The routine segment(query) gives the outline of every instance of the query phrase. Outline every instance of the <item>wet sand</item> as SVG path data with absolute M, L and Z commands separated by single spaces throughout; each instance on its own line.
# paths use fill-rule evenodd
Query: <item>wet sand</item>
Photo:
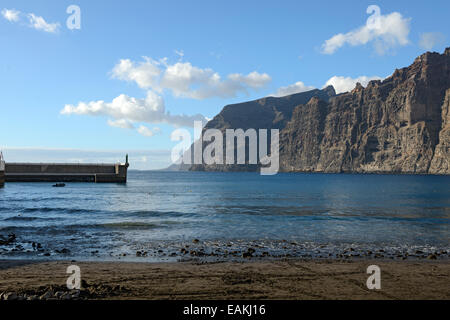
M 211 263 L 191 262 L 165 263 L 122 262 L 22 261 L 0 260 L 0 293 L 27 299 L 54 298 L 59 295 L 56 291 L 68 291 L 65 286 L 68 275 L 65 269 L 70 265 L 78 265 L 81 269 L 81 276 L 84 288 L 79 298 L 94 299 L 284 299 L 306 300 L 340 299 L 450 299 L 450 261 L 382 261 L 378 260 L 354 261 L 304 261 L 294 259 L 290 260 Z M 377 264 L 381 269 L 381 290 L 369 290 L 365 284 L 369 276 L 366 272 L 368 265 Z

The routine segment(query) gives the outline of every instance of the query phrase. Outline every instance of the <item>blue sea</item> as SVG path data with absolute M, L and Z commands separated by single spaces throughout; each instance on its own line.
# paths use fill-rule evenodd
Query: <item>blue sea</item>
M 240 251 L 252 247 L 270 256 L 333 257 L 351 250 L 355 252 L 380 251 L 393 255 L 420 252 L 450 252 L 450 176 L 281 173 L 273 176 L 262 176 L 256 173 L 129 171 L 128 184 L 67 183 L 65 188 L 53 188 L 51 183 L 8 183 L 0 191 L 0 235 L 14 234 L 16 239 L 12 244 L 0 246 L 0 258 L 116 260 L 168 261 L 187 259 L 193 255 L 180 252 L 180 248 L 195 249 L 203 255 L 223 259 L 238 256 Z

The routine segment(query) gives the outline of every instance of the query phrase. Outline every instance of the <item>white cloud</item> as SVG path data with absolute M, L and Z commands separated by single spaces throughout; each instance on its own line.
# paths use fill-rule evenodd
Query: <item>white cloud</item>
M 330 85 L 332 85 L 334 88 L 337 94 L 350 91 L 353 90 L 358 82 L 362 84 L 361 85 L 365 87 L 371 80 L 381 80 L 382 78 L 375 76 L 369 77 L 365 76 L 361 76 L 357 78 L 346 77 L 340 76 L 333 76 L 328 80 L 324 86 L 324 88 Z
M 420 38 L 419 43 L 420 47 L 426 50 L 432 50 L 435 46 L 440 44 L 444 42 L 445 41 L 445 37 L 442 33 L 436 32 L 427 32 L 429 33 L 424 33 L 420 34 Z
M 268 84 L 271 80 L 271 77 L 267 74 L 265 73 L 261 74 L 255 71 L 253 71 L 247 75 L 237 74 L 239 73 L 231 74 L 227 77 L 232 81 L 237 82 L 239 82 L 246 85 L 251 88 L 255 89 L 262 88 Z
M 126 129 L 134 129 L 134 126 L 132 122 L 126 119 L 112 120 L 109 119 L 107 123 L 111 126 L 114 127 Z
M 182 60 L 184 56 L 185 55 L 183 50 L 176 50 L 174 51 L 177 56 L 178 56 L 180 60 Z
M 28 26 L 31 28 L 42 31 L 52 33 L 57 33 L 61 25 L 58 22 L 54 23 L 49 23 L 42 17 L 38 16 L 33 13 L 29 13 L 26 15 L 28 19 L 30 23 Z M 21 12 L 14 9 L 6 9 L 6 8 L 1 11 L 2 16 L 7 20 L 11 22 L 18 22 L 20 19 Z
M 109 103 L 102 100 L 86 102 L 80 102 L 76 105 L 66 104 L 60 114 L 90 115 L 95 116 L 107 116 L 111 118 L 107 121 L 110 126 L 129 129 L 135 129 L 135 123 L 166 123 L 176 127 L 192 127 L 195 121 L 201 121 L 205 124 L 209 120 L 200 114 L 190 115 L 179 114 L 174 116 L 166 110 L 162 95 L 166 90 L 178 97 L 185 97 L 197 99 L 203 99 L 213 97 L 233 97 L 239 92 L 245 92 L 249 89 L 258 89 L 264 87 L 271 79 L 269 75 L 259 73 L 255 71 L 245 75 L 239 73 L 229 74 L 226 79 L 222 80 L 219 74 L 208 68 L 203 69 L 193 66 L 188 62 L 178 62 L 170 65 L 166 57 L 157 61 L 145 56 L 142 62 L 134 62 L 129 59 L 122 59 L 114 67 L 111 72 L 112 77 L 121 80 L 134 82 L 148 93 L 145 99 L 131 97 L 123 94 L 115 98 Z M 150 136 L 160 132 L 159 128 L 150 129 L 142 125 L 136 128 L 141 135 Z M 182 56 L 182 50 L 177 55 Z
M 112 75 L 115 78 L 128 81 L 134 81 L 140 88 L 147 89 L 151 89 L 157 92 L 161 92 L 166 89 L 170 91 L 174 96 L 197 99 L 203 99 L 215 97 L 220 97 L 225 98 L 234 97 L 241 92 L 246 93 L 250 89 L 259 89 L 265 86 L 271 81 L 271 77 L 267 74 L 254 71 L 246 75 L 238 73 L 230 74 L 224 79 L 216 72 L 209 68 L 201 68 L 194 66 L 189 62 L 179 62 L 172 64 L 168 64 L 166 59 L 157 61 L 148 57 L 144 57 L 144 61 L 137 63 L 127 59 L 122 60 L 113 68 Z
M 135 129 L 140 134 L 144 136 L 150 137 L 161 133 L 161 129 L 159 127 L 155 127 L 151 129 L 143 125 L 138 126 L 140 127 L 135 128 L 135 127 L 132 121 L 125 119 L 112 120 L 108 119 L 108 125 L 119 128 L 126 129 Z
M 327 54 L 333 54 L 340 48 L 346 44 L 353 46 L 365 45 L 370 42 L 374 42 L 374 46 L 378 54 L 382 55 L 388 50 L 397 46 L 406 46 L 409 42 L 410 22 L 410 18 L 404 18 L 400 13 L 395 12 L 385 15 L 381 15 L 379 6 L 369 6 L 366 13 L 373 13 L 367 20 L 366 24 L 359 28 L 344 34 L 340 33 L 325 41 L 325 42 L 322 46 L 322 53 Z
M 162 88 L 171 90 L 174 95 L 178 97 L 186 97 L 196 99 L 203 99 L 215 97 L 227 98 L 234 97 L 240 92 L 247 93 L 248 89 L 259 89 L 263 87 L 272 80 L 268 74 L 261 74 L 255 71 L 245 75 L 236 73 L 228 75 L 224 81 L 219 74 L 211 69 L 207 68 L 203 69 L 193 66 L 188 62 L 179 62 L 173 65 L 168 65 L 161 80 L 161 84 Z
M 168 112 L 166 112 L 163 98 L 149 90 L 145 99 L 134 98 L 123 94 L 113 99 L 112 102 L 106 102 L 101 100 L 88 102 L 89 103 L 81 102 L 77 105 L 66 105 L 60 113 L 68 115 L 73 114 L 79 115 L 106 116 L 112 117 L 116 121 L 108 122 L 111 126 L 112 122 L 115 126 L 124 125 L 128 122 L 167 123 L 176 127 L 185 126 L 193 127 L 193 121 L 202 121 L 206 122 L 206 119 L 200 114 L 190 116 L 186 115 L 172 115 Z
M 135 63 L 128 59 L 124 59 L 120 60 L 118 64 L 113 68 L 112 73 L 113 78 L 128 81 L 135 81 L 140 88 L 152 88 L 160 92 L 160 88 L 158 86 L 158 78 L 161 73 L 160 67 L 159 69 L 160 62 L 155 61 L 148 57 L 144 57 L 144 61 L 139 63 Z
M 142 125 L 137 129 L 140 134 L 145 136 L 150 137 L 154 135 L 154 133 L 147 127 Z
M 365 87 L 372 80 L 382 80 L 382 78 L 377 76 L 367 77 L 369 76 L 362 76 L 355 78 L 340 76 L 333 76 L 328 80 L 322 88 L 325 88 L 331 84 L 334 88 L 337 94 L 347 92 L 353 90 L 358 82 Z M 316 88 L 313 86 L 309 86 L 305 85 L 301 80 L 295 83 L 284 87 L 280 87 L 275 94 L 273 94 L 270 96 L 279 97 L 290 95 L 297 93 L 309 91 Z
M 7 20 L 11 22 L 15 22 L 19 21 L 20 17 L 19 18 L 20 13 L 21 12 L 14 9 L 8 9 L 4 8 L 1 12 L 2 16 Z
M 59 23 L 47 23 L 44 18 L 40 16 L 36 16 L 35 14 L 31 13 L 27 15 L 30 23 L 30 27 L 34 28 L 34 29 L 43 31 L 45 32 L 54 33 L 58 32 L 60 25 Z
M 152 129 L 150 129 L 147 127 L 143 125 L 142 125 L 138 127 L 137 131 L 142 135 L 147 137 L 151 137 L 155 135 L 160 133 L 161 131 L 159 127 L 156 127 Z
M 271 96 L 280 97 L 285 96 L 297 93 L 308 91 L 315 89 L 315 87 L 306 85 L 301 81 L 299 81 L 295 83 L 284 87 L 279 88 L 276 93 Z
M 33 13 L 30 13 L 26 15 L 29 21 L 29 27 L 42 31 L 50 33 L 56 33 L 59 31 L 60 25 L 59 23 L 50 23 L 46 22 L 44 18 L 40 16 L 38 16 Z M 20 19 L 21 12 L 14 9 L 6 9 L 6 8 L 1 11 L 2 16 L 7 20 L 11 22 L 18 22 Z

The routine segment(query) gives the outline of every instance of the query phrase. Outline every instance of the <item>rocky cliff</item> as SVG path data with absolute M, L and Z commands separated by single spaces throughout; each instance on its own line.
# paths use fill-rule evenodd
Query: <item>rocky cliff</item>
M 347 172 L 367 172 L 380 173 L 384 172 L 407 173 L 450 173 L 448 164 L 449 158 L 449 131 L 448 111 L 450 80 L 450 48 L 441 55 L 437 53 L 426 53 L 417 58 L 411 66 L 395 71 L 393 75 L 383 81 L 371 81 L 364 89 L 359 83 L 353 91 L 333 98 L 327 103 L 314 98 L 305 105 L 299 106 L 295 109 L 291 120 L 282 131 L 280 139 L 280 166 L 282 171 Z
M 336 95 L 334 88 L 330 86 L 320 90 L 316 89 L 311 91 L 294 94 L 283 97 L 267 97 L 252 101 L 225 106 L 221 112 L 204 126 L 203 132 L 208 129 L 219 129 L 223 134 L 228 129 L 241 129 L 246 130 L 252 128 L 256 130 L 261 129 L 283 129 L 292 117 L 292 114 L 296 106 L 306 104 L 311 98 L 316 97 L 327 102 L 332 97 Z M 190 166 L 191 171 L 254 171 L 258 169 L 258 165 L 226 165 L 214 164 L 212 165 L 199 164 Z M 248 148 L 245 155 L 248 161 Z M 226 156 L 226 151 L 224 145 L 224 156 Z M 204 148 L 207 143 L 203 143 Z
M 450 174 L 450 51 L 448 47 L 443 54 L 428 52 L 420 56 L 408 67 L 397 70 L 389 77 L 382 81 L 371 81 L 365 89 L 359 84 L 350 92 L 336 96 L 332 87 L 280 98 L 270 97 L 250 102 L 227 106 L 212 120 L 208 123 L 205 129 L 214 128 L 223 131 L 228 128 L 251 128 L 280 129 L 280 171 L 311 172 L 339 172 L 445 174 Z M 193 165 L 190 170 L 225 171 L 256 170 L 258 166 L 220 165 Z
M 446 92 L 445 100 L 442 109 L 442 126 L 441 130 L 439 134 L 439 142 L 435 149 L 434 154 L 429 171 L 429 173 L 436 174 L 450 174 L 450 88 Z

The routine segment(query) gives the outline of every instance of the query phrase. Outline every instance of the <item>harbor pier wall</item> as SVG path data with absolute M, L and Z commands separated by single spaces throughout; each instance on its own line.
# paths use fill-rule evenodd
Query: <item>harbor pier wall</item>
M 5 178 L 6 182 L 85 182 L 108 183 L 126 183 L 127 179 L 127 175 L 128 161 L 124 164 L 92 164 L 36 163 L 5 163 Z

